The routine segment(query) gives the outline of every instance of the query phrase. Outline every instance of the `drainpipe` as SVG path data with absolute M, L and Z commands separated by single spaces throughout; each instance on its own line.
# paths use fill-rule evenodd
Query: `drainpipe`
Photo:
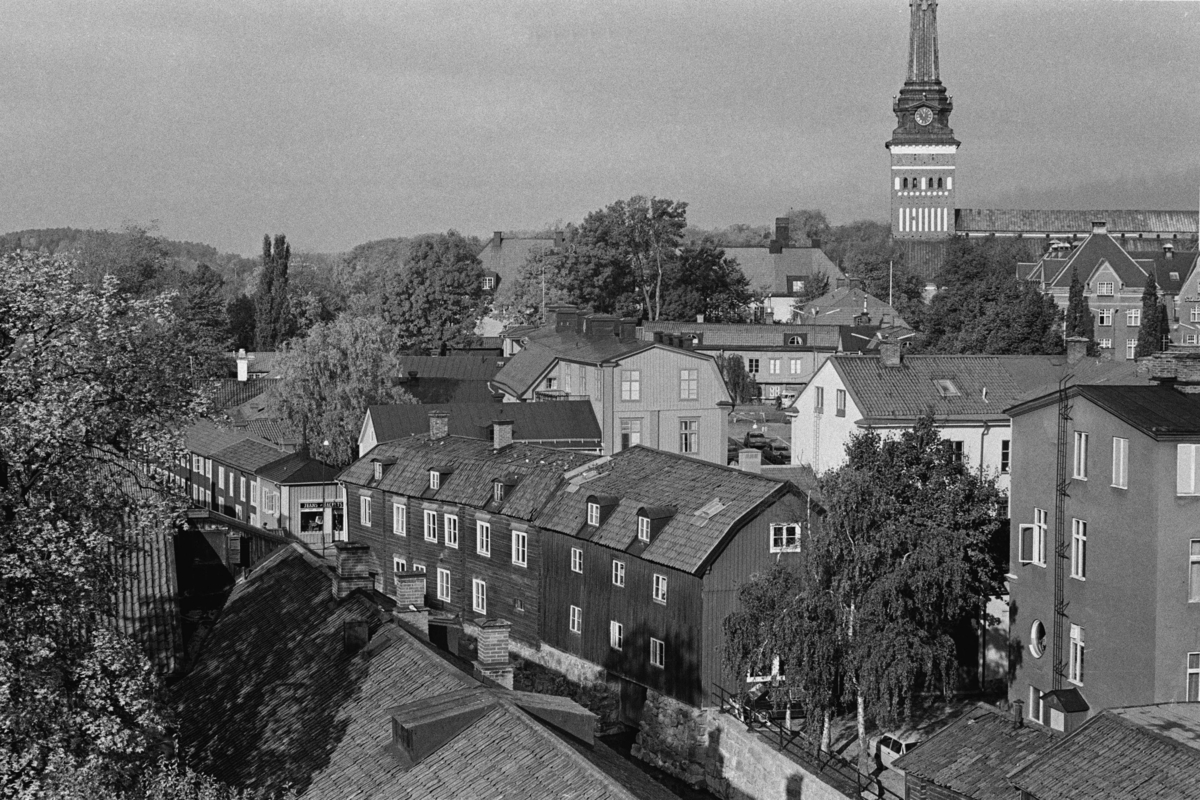
M 984 476 L 984 466 L 985 440 L 990 428 L 990 424 L 986 421 L 984 421 L 980 437 L 980 453 L 979 474 L 982 479 Z

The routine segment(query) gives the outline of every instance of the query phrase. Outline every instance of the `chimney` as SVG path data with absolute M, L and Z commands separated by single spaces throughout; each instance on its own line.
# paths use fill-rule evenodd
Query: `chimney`
M 637 337 L 637 320 L 633 318 L 628 317 L 620 319 L 620 341 L 625 342 L 635 341 Z
M 406 372 L 407 376 L 408 382 L 413 383 L 417 382 L 418 378 L 418 371 L 414 370 L 410 370 Z
M 503 235 L 503 231 L 494 231 L 492 241 L 493 246 L 498 247 L 502 246 Z
M 1108 230 L 1106 221 L 1102 220 L 1092 220 L 1092 234 L 1107 234 Z
M 448 429 L 449 417 L 448 413 L 441 411 L 431 411 L 428 413 L 429 423 L 429 436 L 430 440 L 436 440 L 448 437 Z
M 555 330 L 559 332 L 574 331 L 576 324 L 577 307 L 571 305 L 554 306 L 550 310 L 553 314 Z
M 512 624 L 506 620 L 478 618 L 475 623 L 479 626 L 477 642 L 477 659 L 475 663 L 476 671 L 485 677 L 509 689 L 513 688 L 513 672 L 509 658 L 509 630 Z
M 240 382 L 246 382 L 248 379 L 248 373 L 249 359 L 244 349 L 239 349 L 237 355 L 237 380 Z
M 1163 245 L 1164 258 L 1169 260 L 1173 259 L 1174 245 L 1169 242 Z
M 835 288 L 841 289 L 847 287 L 849 284 L 849 278 L 840 277 L 836 279 L 836 284 Z
M 894 368 L 902 365 L 901 345 L 898 341 L 890 340 L 884 340 L 880 342 L 879 348 L 881 357 L 881 362 L 884 367 Z
M 1190 345 L 1172 344 L 1168 350 L 1154 353 L 1150 359 L 1149 378 L 1161 384 L 1171 386 L 1181 393 L 1188 394 L 1200 394 L 1200 345 Z
M 701 313 L 696 315 L 696 322 L 699 324 L 704 324 L 705 320 L 705 315 Z
M 788 246 L 790 242 L 790 221 L 788 217 L 777 217 L 775 220 L 775 241 L 782 247 Z
M 393 612 L 393 618 L 406 627 L 419 631 L 424 638 L 428 639 L 429 611 L 425 604 L 426 590 L 426 572 L 411 571 L 394 574 L 395 583 L 393 597 L 397 604 Z
M 1022 728 L 1024 723 L 1023 708 L 1024 704 L 1022 700 L 1018 699 L 1013 701 L 1011 709 L 1012 721 L 1012 728 L 1017 729 Z
M 820 249 L 822 245 L 822 240 L 818 237 L 810 237 L 811 247 L 815 249 Z
M 356 542 L 338 541 L 333 543 L 335 550 L 336 566 L 332 589 L 334 597 L 339 600 L 344 598 L 354 591 L 359 589 L 368 590 L 374 588 L 374 577 L 371 573 L 372 560 L 370 546 L 364 543 Z
M 762 452 L 754 448 L 745 448 L 738 451 L 738 467 L 743 471 L 756 474 L 761 473 L 762 467 Z
M 370 637 L 369 623 L 365 620 L 352 620 L 343 623 L 343 649 L 345 653 L 350 654 L 356 653 L 368 644 Z
M 1076 336 L 1066 337 L 1067 360 L 1069 365 L 1076 365 L 1086 357 L 1090 340 L 1085 337 Z
M 497 419 L 492 421 L 493 449 L 497 452 L 509 446 L 513 443 L 513 435 L 514 421 L 510 419 Z

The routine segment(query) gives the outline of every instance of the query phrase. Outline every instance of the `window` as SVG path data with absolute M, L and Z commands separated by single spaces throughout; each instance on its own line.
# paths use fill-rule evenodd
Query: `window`
M 1126 311 L 1127 323 L 1128 326 L 1139 326 L 1141 317 L 1141 309 L 1130 309 Z
M 1186 698 L 1188 702 L 1196 702 L 1200 701 L 1200 652 L 1189 652 L 1187 656 L 1186 693 Z
M 1190 312 L 1190 322 L 1200 322 L 1200 304 L 1196 304 L 1191 307 Z
M 698 369 L 682 369 L 680 372 L 680 399 L 698 399 Z
M 1131 360 L 1135 358 L 1137 339 L 1126 339 L 1126 359 Z
M 193 456 L 193 471 L 199 474 L 203 474 L 203 461 L 202 457 L 198 456 Z
M 1114 313 L 1113 309 L 1106 308 L 1098 310 L 1098 326 L 1111 326 L 1113 323 L 1113 319 Z
M 1127 489 L 1127 482 L 1128 438 L 1113 437 L 1112 442 L 1112 487 Z
M 405 561 L 398 555 L 393 555 L 393 569 L 394 573 L 402 573 L 407 571 Z
M 1110 338 L 1101 338 L 1098 343 L 1099 349 L 1113 349 L 1113 340 Z
M 260 505 L 260 498 L 259 483 L 256 481 L 251 481 L 251 503 L 256 506 Z
M 778 358 L 772 358 L 768 360 L 769 374 L 775 375 L 781 373 L 782 360 Z
M 797 279 L 793 279 L 790 284 L 791 286 L 790 293 L 794 295 L 803 293 L 805 284 L 804 280 Z
M 844 417 L 846 413 L 846 391 L 843 389 L 836 389 L 836 416 Z
M 621 399 L 624 401 L 636 401 L 640 400 L 640 370 L 621 370 Z
M 485 291 L 495 289 L 495 281 L 494 277 L 490 276 L 485 276 L 483 279 L 483 288 Z
M 680 452 L 685 454 L 690 453 L 697 453 L 699 449 L 698 442 L 698 420 L 680 420 Z
M 1087 461 L 1088 435 L 1086 432 L 1076 431 L 1074 435 L 1074 450 L 1073 477 L 1077 479 L 1087 480 Z
M 1046 546 L 1048 527 L 1048 513 L 1045 509 L 1034 508 L 1034 523 L 1033 562 L 1045 567 L 1046 561 Z
M 526 532 L 513 530 L 512 533 L 512 549 L 511 560 L 514 565 L 523 567 L 527 567 L 528 550 L 528 536 Z
M 375 461 L 373 464 L 373 479 L 377 481 L 381 480 L 383 472 L 383 466 L 381 462 Z
M 801 550 L 801 523 L 777 523 L 770 526 L 771 541 L 770 546 L 770 552 L 792 552 Z
M 458 549 L 459 545 L 459 521 L 457 515 L 448 514 L 444 514 L 444 534 L 446 546 Z
M 247 498 L 246 495 L 247 494 L 246 490 L 247 482 L 245 476 L 241 476 L 240 479 L 239 490 L 240 488 L 239 497 L 242 502 L 245 502 Z
M 437 515 L 436 511 L 430 510 L 425 510 L 423 515 L 424 521 L 424 538 L 426 541 L 437 542 Z
M 755 357 L 747 359 L 747 372 L 751 374 L 755 374 L 759 372 L 760 366 L 760 359 Z
M 411 569 L 415 572 L 426 573 L 426 569 L 425 565 L 414 562 Z
M 582 614 L 580 606 L 571 605 L 569 612 L 569 628 L 571 633 L 580 635 L 582 626 Z
M 640 516 L 638 518 L 638 540 L 644 542 L 650 542 L 650 520 L 648 517 Z
M 824 407 L 824 387 L 819 386 L 814 388 L 814 412 L 818 414 L 823 413 Z
M 407 509 L 405 505 L 393 503 L 393 534 L 399 536 L 406 536 Z
M 1189 543 L 1189 551 L 1188 602 L 1200 602 L 1200 539 L 1192 539 Z
M 623 625 L 615 621 L 610 621 L 610 648 L 620 651 L 623 647 Z
M 472 580 L 472 608 L 475 613 L 483 614 L 487 614 L 486 583 L 478 578 Z
M 612 584 L 619 587 L 625 587 L 625 565 L 622 561 L 614 559 L 612 563 Z
M 1185 344 L 1192 345 L 1200 344 L 1200 335 L 1190 333 L 1185 335 Z
M 655 602 L 660 603 L 665 605 L 667 600 L 667 576 L 655 573 L 653 576 L 653 585 L 652 598 Z
M 1084 657 L 1085 649 L 1083 628 L 1074 624 L 1070 624 L 1070 644 L 1068 670 L 1068 681 L 1078 685 L 1083 685 L 1084 679 Z
M 587 505 L 587 524 L 591 526 L 599 526 L 600 522 L 600 507 L 598 503 L 590 502 Z
M 360 496 L 360 523 L 365 527 L 371 527 L 371 506 L 372 502 L 370 496 Z M 272 508 L 268 508 L 268 513 L 274 513 Z M 274 503 L 263 503 L 267 506 L 272 506 Z
M 583 570 L 582 557 L 582 548 L 571 548 L 570 561 L 572 573 L 573 572 L 582 574 Z
M 949 440 L 948 443 L 952 460 L 956 463 L 962 463 L 964 459 L 964 442 L 961 440 Z
M 225 487 L 225 470 L 223 466 L 218 465 L 218 486 L 223 492 Z
M 933 379 L 935 389 L 941 397 L 946 398 L 961 396 L 960 390 L 952 380 L 948 379 Z
M 429 472 L 429 488 L 432 490 L 438 490 L 440 487 L 440 473 L 434 469 Z
M 1200 445 L 1194 444 L 1177 444 L 1177 495 L 1197 495 L 1197 485 L 1198 461 L 1200 461 Z
M 802 359 L 796 358 L 792 358 L 790 361 L 790 373 L 794 375 L 802 373 Z
M 642 423 L 642 419 L 622 419 L 620 433 L 621 440 L 620 445 L 622 450 L 641 444 Z
M 479 556 L 490 557 L 490 549 L 491 531 L 489 522 L 476 521 L 476 549 Z
M 1102 296 L 1114 296 L 1114 282 L 1097 282 L 1097 295 Z
M 1072 523 L 1071 564 L 1071 577 L 1081 580 L 1086 580 L 1086 559 L 1087 525 L 1086 521 L 1073 518 Z
M 904 189 L 908 189 L 909 180 L 906 176 L 902 180 L 902 186 Z
M 211 459 L 205 458 L 205 477 L 211 479 L 212 475 L 212 463 Z
M 1031 626 L 1029 648 L 1035 658 L 1040 658 L 1045 654 L 1046 636 L 1046 631 L 1043 623 L 1039 620 L 1035 619 Z
M 437 599 L 443 601 L 450 601 L 451 597 L 451 578 L 449 569 L 437 568 Z
M 1001 442 L 1000 465 L 1000 472 L 1007 475 L 1011 470 L 1011 440 L 1004 438 Z
M 499 481 L 494 483 L 493 490 L 493 499 L 495 503 L 499 503 L 503 501 L 505 493 L 505 484 Z
M 650 662 L 652 666 L 659 668 L 663 668 L 665 659 L 665 643 L 661 640 L 651 637 L 650 642 Z
M 1029 718 L 1041 724 L 1044 724 L 1044 709 L 1042 693 L 1035 687 L 1030 685 L 1028 713 Z

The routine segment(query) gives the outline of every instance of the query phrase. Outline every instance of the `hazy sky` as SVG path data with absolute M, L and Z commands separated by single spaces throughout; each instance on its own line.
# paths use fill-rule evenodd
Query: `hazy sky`
M 478 234 L 580 220 L 587 212 L 638 192 L 689 201 L 689 221 L 703 227 L 768 223 L 791 207 L 823 207 L 834 223 L 886 217 L 891 101 L 905 78 L 908 0 L 675 1 L 433 2 L 141 2 L 5 0 L 0 49 L 0 231 L 61 226 L 108 228 L 156 219 L 164 236 L 213 244 L 223 251 L 254 253 L 264 233 L 285 232 L 297 250 L 338 251 L 372 239 L 449 229 Z M 941 76 L 955 102 L 960 207 L 1197 208 L 1200 191 L 1200 2 L 1135 0 L 940 0 Z

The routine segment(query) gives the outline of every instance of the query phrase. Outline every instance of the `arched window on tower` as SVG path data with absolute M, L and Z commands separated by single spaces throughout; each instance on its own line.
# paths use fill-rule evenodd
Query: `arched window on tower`
M 909 180 L 906 176 L 904 179 L 903 177 L 903 187 L 904 189 L 908 189 Z
M 943 179 L 939 177 L 937 180 L 937 188 L 942 190 L 943 186 Z

